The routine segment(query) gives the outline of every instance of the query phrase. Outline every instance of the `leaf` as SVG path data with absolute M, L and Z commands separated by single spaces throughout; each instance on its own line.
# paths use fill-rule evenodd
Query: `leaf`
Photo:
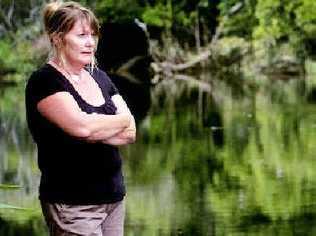
M 22 210 L 31 210 L 29 208 L 25 208 L 11 205 L 7 204 L 4 204 L 0 203 L 0 209 L 7 209 Z
M 0 189 L 13 189 L 11 190 L 15 189 L 19 189 L 22 187 L 18 185 L 3 184 L 0 184 Z

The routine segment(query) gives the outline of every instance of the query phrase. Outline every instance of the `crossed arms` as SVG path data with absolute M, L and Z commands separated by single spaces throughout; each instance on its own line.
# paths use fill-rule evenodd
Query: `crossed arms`
M 58 126 L 70 135 L 77 138 L 86 140 L 88 142 L 100 142 L 116 146 L 128 144 L 134 142 L 136 138 L 136 130 L 135 121 L 123 98 L 117 94 L 112 96 L 112 100 L 117 108 L 117 111 L 115 115 L 94 114 L 88 114 L 82 111 L 72 96 L 67 92 L 58 92 L 45 98 L 38 102 L 37 107 L 38 111 L 47 119 Z

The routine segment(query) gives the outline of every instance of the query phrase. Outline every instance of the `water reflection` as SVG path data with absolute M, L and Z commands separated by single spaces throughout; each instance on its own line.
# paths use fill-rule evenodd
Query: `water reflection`
M 244 86 L 239 86 L 240 90 L 237 95 L 232 84 L 222 80 L 213 81 L 211 93 L 190 86 L 184 81 L 168 81 L 160 84 L 150 90 L 139 88 L 135 105 L 134 111 L 140 110 L 137 143 L 122 150 L 125 158 L 125 172 L 128 190 L 126 224 L 126 235 L 230 235 L 234 234 L 265 235 L 313 235 L 316 231 L 314 224 L 316 217 L 316 173 L 315 145 L 316 131 L 316 106 L 306 101 L 305 91 L 311 91 L 302 80 L 268 82 L 259 88 L 247 90 Z M 0 107 L 0 183 L 21 185 L 21 189 L 11 190 L 0 189 L 0 204 L 7 204 L 26 207 L 31 210 L 23 211 L 0 209 L 0 235 L 46 235 L 37 200 L 37 191 L 38 171 L 36 167 L 36 152 L 27 131 L 24 115 L 23 86 L 6 89 L 1 92 Z
M 128 106 L 133 114 L 135 114 L 135 119 L 137 123 L 144 119 L 147 115 L 147 113 L 150 108 L 151 101 L 149 84 L 146 84 L 141 82 L 137 80 L 127 79 L 128 78 L 121 75 L 113 74 L 109 74 L 113 82 L 120 92 L 121 95 L 127 103 Z

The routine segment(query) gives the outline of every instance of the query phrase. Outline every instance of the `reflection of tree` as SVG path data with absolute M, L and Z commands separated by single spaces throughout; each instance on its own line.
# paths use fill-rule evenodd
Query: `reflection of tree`
M 214 88 L 214 98 L 219 106 L 197 109 L 200 104 L 212 105 L 211 96 L 206 96 L 205 103 L 200 103 L 198 90 L 192 89 L 187 90 L 182 84 L 169 83 L 167 87 L 158 92 L 155 90 L 149 115 L 140 126 L 138 143 L 128 149 L 126 170 L 129 183 L 129 213 L 130 229 L 132 233 L 135 214 L 138 222 L 144 222 L 141 227 L 148 230 L 154 223 L 157 228 L 152 228 L 149 234 L 144 230 L 138 235 L 156 235 L 160 228 L 167 235 L 228 235 L 234 232 L 244 232 L 255 235 L 290 235 L 299 232 L 290 225 L 296 225 L 303 234 L 309 234 L 307 216 L 315 218 L 316 210 L 313 202 L 315 179 L 314 169 L 316 166 L 313 160 L 315 133 L 312 128 L 315 121 L 313 115 L 314 109 L 304 107 L 295 83 L 284 83 L 275 90 L 261 90 L 248 97 L 236 97 L 230 92 L 231 86 Z M 224 139 L 223 146 L 217 146 L 210 136 L 210 125 L 212 109 L 219 113 L 222 121 L 221 125 Z M 136 213 L 135 202 L 143 204 L 141 210 Z M 220 93 L 225 94 L 225 98 L 216 96 Z M 273 100 L 271 93 L 275 99 L 283 96 L 282 100 Z M 157 206 L 163 206 L 164 210 L 157 210 Z
M 213 172 L 221 170 L 221 164 L 213 157 L 211 145 L 206 138 L 206 142 L 185 140 L 182 145 L 180 150 L 181 156 L 176 164 L 174 172 L 175 178 L 177 182 L 177 194 L 179 199 L 184 205 L 184 210 L 190 212 L 190 217 L 184 221 L 181 227 L 183 231 L 184 235 L 212 235 L 214 220 L 213 214 L 209 205 L 212 204 L 208 201 L 207 192 L 207 188 L 213 177 Z
M 1 94 L 0 103 L 0 125 L 1 129 L 0 144 L 0 184 L 12 184 L 20 186 L 21 188 L 17 190 L 0 190 L 0 195 L 1 203 L 11 204 L 19 206 L 33 207 L 34 201 L 37 197 L 38 179 L 38 174 L 36 174 L 35 161 L 35 149 L 28 131 L 25 118 L 24 101 L 23 97 L 24 95 L 23 86 L 6 88 Z
M 225 135 L 230 141 L 231 145 L 227 145 L 217 156 L 223 163 L 223 171 L 216 173 L 213 185 L 209 187 L 209 197 L 215 212 L 219 215 L 228 213 L 224 222 L 227 227 L 231 225 L 244 229 L 255 230 L 254 224 L 259 228 L 264 225 L 262 232 L 271 232 L 280 226 L 285 227 L 278 231 L 284 235 L 289 235 L 292 230 L 290 226 L 291 222 L 305 214 L 305 209 L 302 205 L 307 205 L 307 209 L 315 215 L 315 208 L 312 204 L 313 188 L 316 176 L 312 172 L 316 163 L 312 161 L 313 143 L 315 132 L 309 133 L 313 120 L 302 106 L 300 100 L 295 99 L 296 93 L 296 85 L 284 84 L 280 93 L 286 92 L 287 100 L 276 104 L 270 103 L 268 94 L 260 94 L 256 96 L 256 106 L 251 108 L 256 113 L 249 111 L 249 115 L 240 115 L 245 111 L 244 104 L 239 101 L 233 101 L 230 118 L 225 120 Z M 246 142 L 234 135 L 234 129 L 229 129 L 238 121 L 247 129 Z M 227 185 L 227 175 L 234 179 L 238 188 Z
M 202 124 L 201 112 L 197 112 L 199 101 L 199 91 L 188 89 L 186 84 L 180 84 L 174 87 L 173 82 L 167 85 L 167 89 L 159 87 L 153 93 L 152 99 L 153 104 L 148 117 L 140 124 L 138 142 L 129 148 L 126 152 L 128 161 L 126 169 L 128 182 L 130 182 L 128 212 L 139 211 L 130 216 L 137 225 L 141 222 L 150 229 L 154 217 L 156 229 L 152 229 L 151 233 L 135 229 L 138 235 L 155 235 L 156 230 L 161 229 L 164 235 L 182 234 L 187 235 L 212 235 L 212 213 L 209 209 L 205 190 L 211 179 L 215 169 L 220 168 L 220 164 L 212 156 L 212 140 L 210 136 L 210 128 L 211 124 L 206 127 Z M 159 218 L 162 211 L 164 218 Z M 163 200 L 168 195 L 168 201 Z M 147 207 L 142 206 L 145 202 Z M 139 191 L 134 192 L 138 187 Z

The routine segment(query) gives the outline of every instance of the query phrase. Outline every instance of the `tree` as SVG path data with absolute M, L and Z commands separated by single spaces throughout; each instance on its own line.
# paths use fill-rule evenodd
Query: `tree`
M 258 19 L 256 18 L 255 11 L 257 3 L 257 0 L 247 0 L 243 1 L 237 0 L 228 0 L 226 1 L 221 1 L 219 5 L 221 19 L 226 16 L 228 18 L 224 25 L 225 29 L 223 34 L 227 36 L 232 35 L 243 37 L 248 39 L 252 37 L 252 33 L 254 28 L 258 25 Z M 234 10 L 234 6 L 238 6 L 239 4 L 241 8 L 237 13 L 232 14 L 231 10 Z
M 15 0 L 11 1 L 7 0 L 2 0 L 0 3 L 0 38 L 9 35 L 14 37 L 13 33 L 23 26 L 33 24 L 38 21 L 38 19 L 40 16 L 40 10 L 46 0 Z

